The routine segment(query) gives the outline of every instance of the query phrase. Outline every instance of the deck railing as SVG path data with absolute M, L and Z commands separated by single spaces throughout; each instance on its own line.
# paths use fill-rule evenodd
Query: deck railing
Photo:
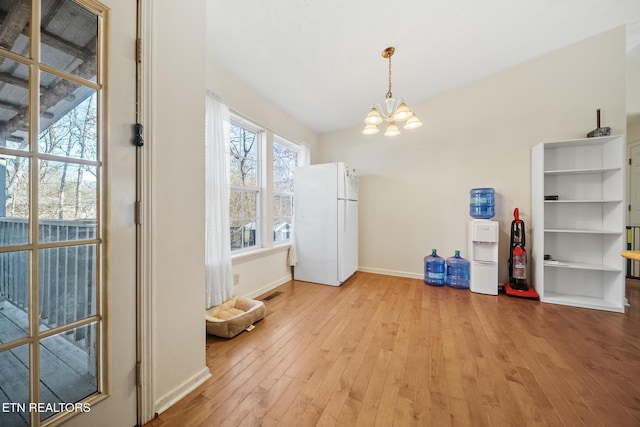
M 96 245 L 74 245 L 42 249 L 38 253 L 39 271 L 38 283 L 39 289 L 39 311 L 40 325 L 49 328 L 64 325 L 91 315 L 95 313 Z M 26 312 L 29 304 L 29 256 L 27 251 L 0 253 L 0 296 Z M 39 226 L 40 242 L 62 241 L 64 242 L 96 238 L 96 226 L 94 222 L 58 220 L 41 220 Z M 0 246 L 19 244 L 25 244 L 28 240 L 29 225 L 24 218 L 0 218 Z M 91 337 L 87 336 L 90 327 L 81 327 L 66 335 L 67 340 L 86 350 L 91 346 Z
M 640 250 L 640 226 L 627 226 L 627 250 L 632 250 L 636 251 Z M 640 279 L 640 261 L 638 261 L 627 259 L 626 274 L 626 278 Z

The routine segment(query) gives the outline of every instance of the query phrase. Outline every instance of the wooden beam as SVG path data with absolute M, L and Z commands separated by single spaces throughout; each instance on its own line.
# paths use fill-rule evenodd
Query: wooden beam
M 64 39 L 42 28 L 40 37 L 42 44 L 61 51 L 79 59 L 84 60 L 89 57 L 95 55 L 95 47 L 96 37 L 94 36 L 87 44 L 89 48 L 76 44 L 71 41 Z M 22 29 L 21 33 L 28 38 L 31 37 L 30 32 L 30 22 L 27 21 Z M 0 11 L 0 21 L 3 25 L 9 15 L 9 14 Z
M 28 90 L 29 84 L 28 80 L 13 75 L 9 73 L 4 72 L 0 72 L 0 83 L 6 83 Z
M 77 58 L 83 61 L 95 55 L 95 44 L 96 36 L 92 37 L 90 43 L 94 48 L 93 50 L 80 46 L 76 45 L 73 43 L 49 32 L 41 29 L 41 43 L 68 54 Z
M 46 88 L 41 88 L 40 105 L 40 114 L 43 118 L 48 109 L 54 106 L 62 100 L 74 95 L 73 91 L 78 87 L 77 83 L 68 80 L 60 79 L 58 82 Z M 28 107 L 23 107 L 17 115 L 5 122 L 0 122 L 0 135 L 10 134 L 19 129 L 24 129 L 28 127 L 26 123 L 28 110 Z M 95 74 L 96 64 L 95 56 L 79 65 L 73 72 L 77 76 L 87 79 L 91 78 Z
M 25 106 L 2 100 L 0 100 L 0 107 L 3 108 L 12 110 L 18 112 L 16 111 L 21 111 Z
M 31 16 L 31 0 L 18 0 L 9 11 L 0 28 L 0 46 L 12 51 L 12 48 L 18 36 L 20 35 L 27 24 Z

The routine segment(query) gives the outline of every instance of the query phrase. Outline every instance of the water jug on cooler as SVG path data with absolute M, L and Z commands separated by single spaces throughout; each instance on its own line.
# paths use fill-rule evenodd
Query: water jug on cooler
M 494 217 L 495 213 L 495 190 L 492 188 L 475 188 L 470 190 L 470 216 L 476 219 L 490 219 Z

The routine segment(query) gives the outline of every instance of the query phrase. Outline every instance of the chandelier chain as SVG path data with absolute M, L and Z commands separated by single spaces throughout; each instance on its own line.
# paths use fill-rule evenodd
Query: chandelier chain
M 386 98 L 392 98 L 392 71 L 391 59 L 391 55 L 389 55 L 388 59 L 389 63 L 388 68 L 388 90 L 386 94 Z

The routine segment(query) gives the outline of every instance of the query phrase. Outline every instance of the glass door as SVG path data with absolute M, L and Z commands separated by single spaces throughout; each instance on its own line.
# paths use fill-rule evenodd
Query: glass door
M 0 426 L 33 426 L 55 424 L 78 413 L 89 413 L 95 404 L 106 397 L 110 390 L 108 315 L 108 256 L 111 212 L 108 195 L 119 188 L 110 186 L 109 151 L 108 65 L 107 61 L 110 9 L 98 2 L 66 0 L 0 1 Z

